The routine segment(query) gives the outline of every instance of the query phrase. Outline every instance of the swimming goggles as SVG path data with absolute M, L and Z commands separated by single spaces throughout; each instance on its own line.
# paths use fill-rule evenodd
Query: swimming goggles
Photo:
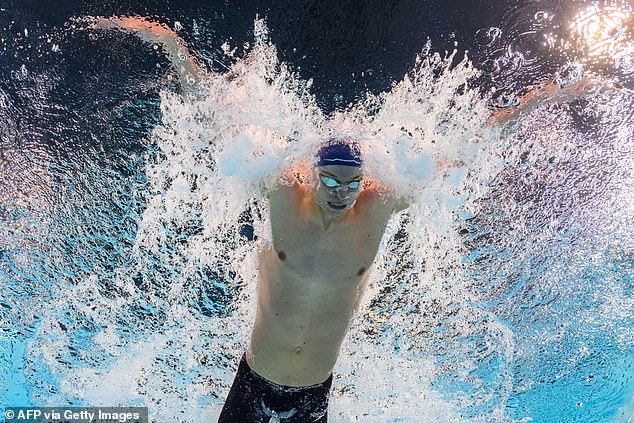
M 322 174 L 319 175 L 321 181 L 326 187 L 331 188 L 337 188 L 345 186 L 350 190 L 356 190 L 360 188 L 361 181 L 351 181 L 344 185 L 336 179 Z

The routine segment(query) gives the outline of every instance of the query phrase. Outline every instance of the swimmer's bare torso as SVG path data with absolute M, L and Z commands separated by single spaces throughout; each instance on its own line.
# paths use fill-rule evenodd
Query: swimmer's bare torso
M 336 362 L 341 345 L 368 280 L 369 273 L 388 221 L 396 206 L 372 186 L 362 192 L 353 207 L 340 217 L 326 222 L 310 187 L 297 181 L 292 187 L 281 186 L 270 194 L 270 212 L 273 240 L 273 246 L 261 253 L 258 283 L 257 314 L 247 355 L 248 364 L 255 372 L 276 383 L 289 386 L 305 386 L 323 382 L 328 378 Z

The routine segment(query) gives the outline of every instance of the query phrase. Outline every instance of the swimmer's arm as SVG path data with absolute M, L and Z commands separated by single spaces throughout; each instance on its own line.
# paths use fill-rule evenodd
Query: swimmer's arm
M 149 43 L 156 43 L 161 45 L 171 63 L 178 72 L 181 84 L 183 88 L 192 88 L 198 85 L 202 71 L 194 56 L 190 53 L 186 44 L 182 39 L 175 31 L 163 24 L 155 22 L 139 17 L 112 17 L 108 18 L 96 18 L 92 25 L 93 29 L 116 29 L 132 33 L 136 35 L 141 39 Z
M 396 193 L 386 187 L 381 187 L 375 180 L 365 180 L 364 187 L 361 197 L 365 196 L 371 198 L 379 199 L 381 203 L 385 204 L 389 209 L 390 214 L 397 213 L 408 208 L 411 204 L 410 199 L 396 195 Z
M 552 81 L 542 84 L 537 85 L 521 97 L 517 106 L 498 108 L 493 111 L 487 123 L 492 126 L 497 125 L 501 126 L 505 129 L 515 127 L 517 128 L 517 123 L 524 117 L 543 105 L 548 104 L 561 104 L 573 101 L 584 97 L 594 92 L 598 89 L 615 89 L 610 83 L 598 77 L 585 76 L 576 82 L 563 87 Z

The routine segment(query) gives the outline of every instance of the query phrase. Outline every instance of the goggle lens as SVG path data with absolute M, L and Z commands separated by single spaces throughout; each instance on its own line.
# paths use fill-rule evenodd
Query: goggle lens
M 331 177 L 323 176 L 324 175 L 320 176 L 322 183 L 324 183 L 324 185 L 330 188 L 334 188 L 339 186 L 340 185 L 338 181 L 335 179 Z
M 341 183 L 335 179 L 324 175 L 320 175 L 320 178 L 322 182 L 326 187 L 331 188 L 335 188 L 341 186 Z M 346 185 L 348 189 L 355 190 L 359 189 L 360 185 L 360 181 L 351 181 Z

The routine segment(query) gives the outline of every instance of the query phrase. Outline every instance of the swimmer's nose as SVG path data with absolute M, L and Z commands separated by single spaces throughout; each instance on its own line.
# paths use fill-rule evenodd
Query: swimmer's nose
M 352 192 L 348 190 L 341 190 L 339 189 L 335 192 L 334 197 L 339 201 L 345 201 L 351 198 L 352 196 Z
M 335 187 L 333 190 L 334 195 L 338 197 L 346 196 L 347 195 L 347 191 L 346 187 L 342 186 L 337 186 L 339 187 Z
M 353 193 L 355 191 L 349 188 L 345 185 L 341 185 L 339 186 L 334 188 L 334 192 L 340 195 L 347 196 L 351 196 Z

